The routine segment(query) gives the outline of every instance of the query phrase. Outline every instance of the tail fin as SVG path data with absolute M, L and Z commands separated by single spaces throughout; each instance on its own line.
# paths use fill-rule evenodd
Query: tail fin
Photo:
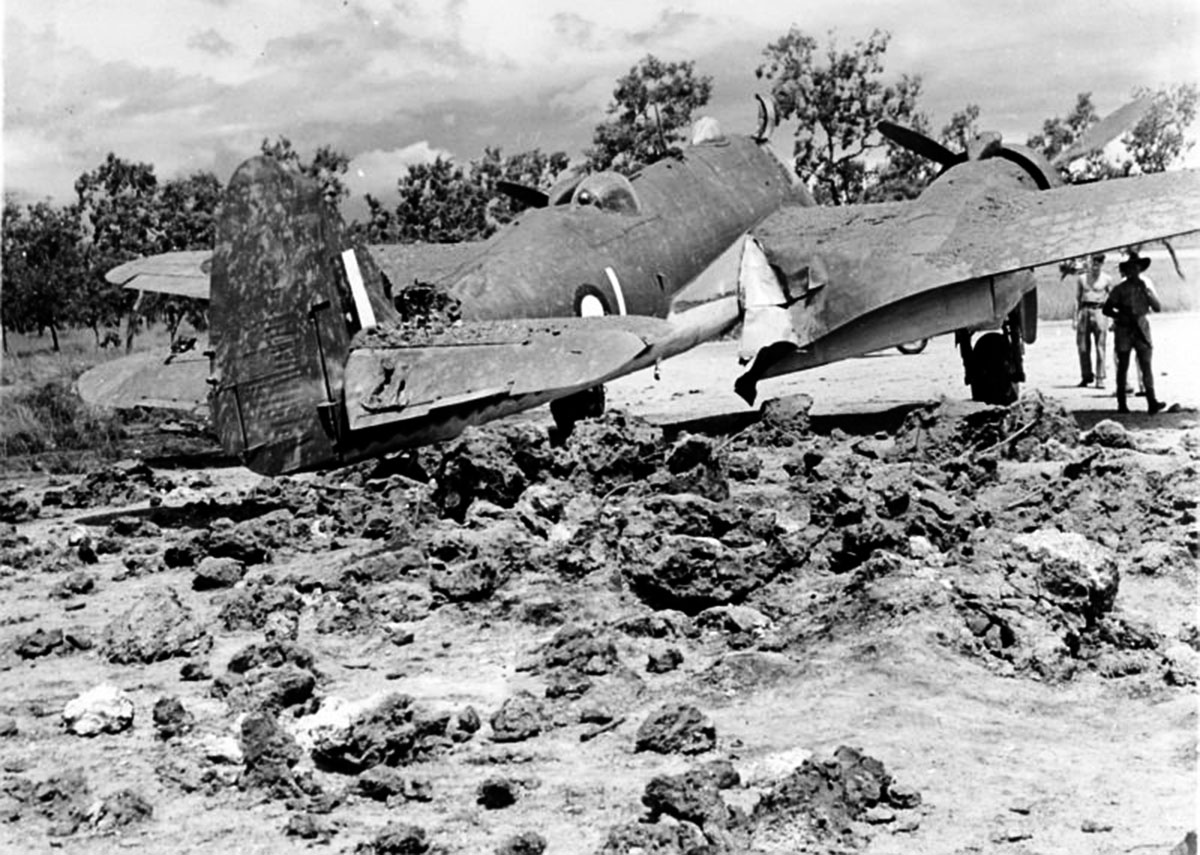
M 342 391 L 344 366 L 354 332 L 391 318 L 393 312 L 383 293 L 382 278 L 366 249 L 352 247 L 339 216 L 323 198 L 318 184 L 266 157 L 255 157 L 241 165 L 231 179 L 220 208 L 211 277 L 210 335 L 213 349 L 210 401 L 215 428 L 226 451 L 239 457 L 247 467 L 267 475 L 338 465 L 342 461 L 346 424 Z

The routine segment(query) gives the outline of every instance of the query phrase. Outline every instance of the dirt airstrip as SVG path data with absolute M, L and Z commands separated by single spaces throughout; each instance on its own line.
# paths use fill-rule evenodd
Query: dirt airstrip
M 1195 317 L 1157 324 L 1162 390 L 1174 413 L 1109 420 L 1114 401 L 1101 390 L 1077 390 L 1069 330 L 1051 325 L 1030 357 L 1031 390 L 1009 409 L 963 404 L 952 346 L 938 339 L 919 357 L 883 354 L 764 384 L 761 416 L 723 394 L 735 344 L 714 345 L 609 387 L 610 412 L 555 446 L 541 412 L 471 432 L 444 446 L 320 475 L 265 480 L 233 465 L 197 467 L 151 456 L 68 476 L 10 471 L 0 487 L 0 852 L 91 852 L 620 853 L 1172 853 L 1196 827 L 1200 421 L 1167 341 L 1186 337 Z

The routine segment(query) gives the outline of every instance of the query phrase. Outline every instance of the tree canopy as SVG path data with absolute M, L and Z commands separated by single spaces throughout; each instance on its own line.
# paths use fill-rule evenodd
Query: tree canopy
M 647 55 L 618 80 L 613 93 L 613 100 L 606 109 L 607 118 L 595 127 L 592 147 L 585 152 L 585 169 L 589 171 L 613 170 L 626 174 L 679 151 L 679 143 L 686 141 L 695 111 L 708 103 L 712 90 L 712 78 L 706 75 L 696 75 L 694 61 L 665 62 L 652 55 Z
M 884 150 L 887 144 L 875 128 L 883 120 L 911 126 L 918 116 L 917 102 L 921 92 L 921 76 L 904 74 L 894 83 L 883 82 L 883 60 L 891 35 L 876 29 L 866 41 L 856 41 L 849 49 L 839 49 L 832 34 L 825 50 L 820 52 L 817 41 L 793 25 L 787 34 L 763 49 L 764 61 L 756 68 L 756 77 L 769 81 L 782 119 L 797 119 L 793 150 L 793 165 L 798 176 L 811 186 L 818 201 L 839 204 L 862 199 L 870 179 L 868 157 Z

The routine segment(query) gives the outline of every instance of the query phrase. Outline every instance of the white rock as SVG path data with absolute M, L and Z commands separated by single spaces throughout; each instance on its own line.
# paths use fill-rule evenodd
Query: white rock
M 131 727 L 134 719 L 134 703 L 127 695 L 114 686 L 103 684 L 88 691 L 69 702 L 62 712 L 62 718 L 69 732 L 83 736 L 93 736 L 100 733 L 119 733 Z
M 243 762 L 244 758 L 242 749 L 238 739 L 231 735 L 211 734 L 204 734 L 198 738 L 197 743 L 200 753 L 208 760 L 214 763 L 240 766 Z

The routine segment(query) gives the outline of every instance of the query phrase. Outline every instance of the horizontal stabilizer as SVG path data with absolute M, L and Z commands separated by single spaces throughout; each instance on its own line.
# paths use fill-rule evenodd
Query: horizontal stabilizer
M 674 329 L 669 323 L 649 317 L 611 316 L 601 318 L 573 318 L 476 322 L 464 324 L 418 342 L 405 343 L 395 331 L 376 331 L 360 337 L 350 355 L 345 376 L 347 408 L 351 431 L 438 417 L 446 410 L 519 410 L 593 386 L 628 370 L 656 341 L 668 339 Z
M 212 254 L 211 250 L 173 252 L 134 259 L 109 270 L 105 277 L 108 282 L 128 288 L 199 299 L 209 299 L 209 279 Z
M 143 352 L 105 362 L 91 368 L 78 378 L 77 387 L 80 396 L 88 405 L 122 409 L 141 407 L 179 410 L 198 415 L 207 411 L 209 360 L 198 348 L 183 354 L 172 354 L 166 351 Z

